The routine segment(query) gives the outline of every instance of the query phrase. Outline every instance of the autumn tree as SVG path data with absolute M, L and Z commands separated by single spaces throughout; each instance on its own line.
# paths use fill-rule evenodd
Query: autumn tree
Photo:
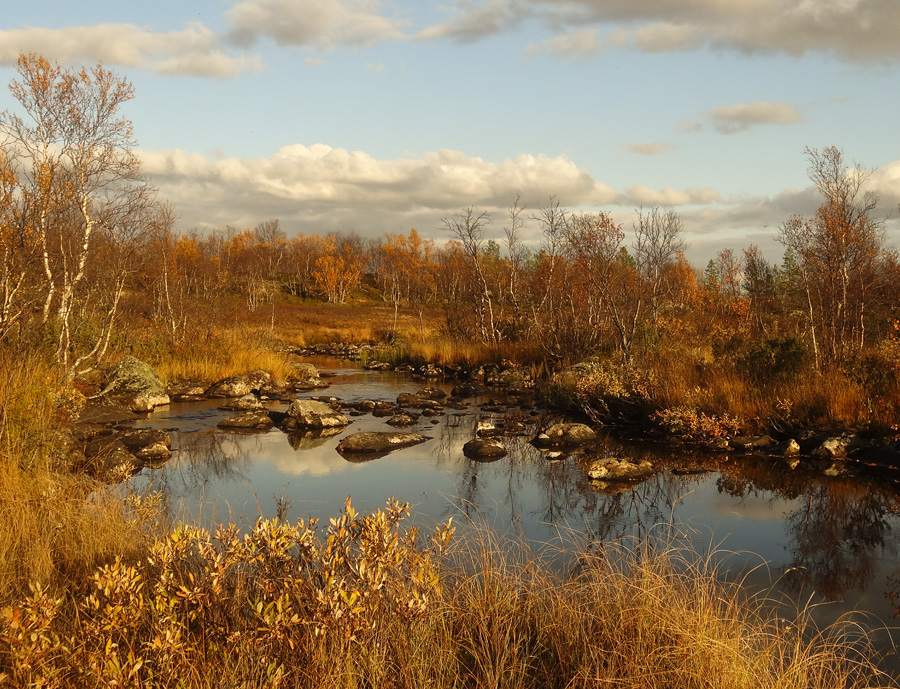
M 479 213 L 471 206 L 453 216 L 441 220 L 448 233 L 458 241 L 467 260 L 468 287 L 477 296 L 474 300 L 480 337 L 483 342 L 496 344 L 500 339 L 500 334 L 496 326 L 494 314 L 494 296 L 489 286 L 484 264 L 485 228 L 493 222 L 490 214 L 485 211 Z
M 882 222 L 872 216 L 878 201 L 877 195 L 863 188 L 872 171 L 847 164 L 841 149 L 830 147 L 821 150 L 806 148 L 809 177 L 823 201 L 812 218 L 793 215 L 783 223 L 778 234 L 779 241 L 793 251 L 805 300 L 808 330 L 817 368 L 839 364 L 848 354 L 864 347 L 870 307 L 875 297 L 873 293 L 874 277 L 882 248 Z
M 68 70 L 35 54 L 23 55 L 17 61 L 18 78 L 9 86 L 24 115 L 6 111 L 0 114 L 0 132 L 9 165 L 15 174 L 14 204 L 20 211 L 21 230 L 34 236 L 39 247 L 43 289 L 42 321 L 55 327 L 57 359 L 69 376 L 105 352 L 136 238 L 146 230 L 153 213 L 154 193 L 140 172 L 131 123 L 120 115 L 121 107 L 133 97 L 132 84 L 99 65 L 90 69 Z M 76 345 L 77 315 L 84 312 L 90 303 L 95 318 L 93 339 Z

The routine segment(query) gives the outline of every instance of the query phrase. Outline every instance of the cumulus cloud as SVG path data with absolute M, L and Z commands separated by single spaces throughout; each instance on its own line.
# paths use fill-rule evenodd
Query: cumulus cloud
M 794 106 L 787 103 L 781 103 L 760 102 L 749 104 L 740 104 L 713 109 L 710 114 L 713 125 L 718 132 L 725 134 L 737 134 L 757 125 L 774 124 L 791 124 L 805 121 L 803 117 Z
M 0 64 L 13 65 L 21 52 L 41 54 L 64 63 L 99 62 L 126 67 L 135 67 L 164 73 L 207 77 L 226 78 L 242 73 L 259 71 L 262 67 L 261 61 L 257 56 L 230 55 L 222 49 L 219 38 L 209 29 L 201 24 L 192 24 L 179 31 L 153 32 L 132 24 L 101 24 L 53 29 L 29 27 L 11 30 L 0 30 Z
M 531 207 L 544 203 L 552 194 L 569 206 L 601 206 L 622 201 L 622 197 L 564 156 L 553 157 L 524 155 L 494 163 L 456 151 L 445 150 L 392 160 L 378 160 L 365 153 L 318 144 L 310 146 L 296 144 L 282 148 L 268 159 L 227 158 L 215 159 L 178 150 L 141 153 L 145 172 L 160 187 L 161 195 L 175 204 L 187 225 L 255 224 L 261 218 L 276 216 L 306 232 L 334 230 L 354 230 L 364 234 L 378 234 L 416 223 L 420 228 L 437 227 L 442 217 L 470 204 L 489 209 L 505 209 L 518 195 Z
M 671 144 L 652 142 L 645 143 L 622 143 L 621 147 L 632 153 L 643 155 L 660 155 L 674 148 Z
M 572 0 L 489 0 L 479 3 L 468 0 L 456 0 L 447 22 L 432 26 L 419 34 L 423 37 L 452 36 L 459 40 L 473 40 L 518 26 L 525 19 L 536 19 L 558 34 L 528 48 L 533 51 L 578 55 L 598 53 L 613 47 L 650 52 L 686 51 L 706 47 L 749 53 L 779 53 L 798 56 L 810 52 L 822 52 L 850 62 L 892 60 L 900 59 L 900 44 L 896 39 L 900 21 L 900 4 L 893 0 L 800 0 L 796 3 L 773 0 Z
M 240 0 L 226 12 L 226 18 L 231 27 L 230 39 L 237 44 L 246 47 L 252 46 L 260 37 L 272 38 L 278 45 L 309 47 L 327 50 L 337 45 L 360 47 L 403 38 L 406 22 L 401 19 L 384 16 L 381 5 L 377 0 Z

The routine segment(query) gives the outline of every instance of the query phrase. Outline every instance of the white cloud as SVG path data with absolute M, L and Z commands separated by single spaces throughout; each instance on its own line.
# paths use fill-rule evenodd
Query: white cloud
M 666 143 L 650 142 L 644 143 L 622 143 L 621 147 L 632 153 L 643 155 L 660 155 L 674 149 L 673 145 Z
M 192 24 L 182 30 L 158 33 L 130 24 L 101 24 L 92 26 L 79 26 L 54 29 L 28 27 L 19 29 L 0 31 L 0 64 L 13 65 L 21 52 L 40 54 L 63 63 L 100 62 L 123 67 L 135 67 L 170 74 L 225 78 L 245 72 L 257 72 L 263 67 L 257 56 L 231 56 L 222 50 L 217 36 L 208 28 L 200 24 Z
M 266 217 L 277 217 L 305 232 L 340 230 L 372 234 L 394 231 L 415 222 L 421 228 L 439 227 L 441 217 L 472 204 L 487 209 L 505 209 L 519 195 L 531 207 L 544 203 L 552 194 L 569 206 L 599 207 L 621 201 L 621 196 L 564 156 L 551 157 L 524 155 L 494 163 L 456 151 L 444 150 L 413 157 L 382 161 L 360 151 L 350 151 L 321 144 L 306 146 L 297 144 L 280 149 L 272 158 L 256 159 L 229 158 L 220 160 L 178 150 L 141 153 L 145 172 L 160 189 L 162 196 L 173 202 L 187 225 L 251 225 Z
M 383 16 L 381 5 L 377 0 L 240 0 L 226 12 L 226 18 L 232 28 L 230 35 L 231 40 L 244 47 L 252 46 L 261 36 L 270 38 L 280 45 L 310 47 L 325 49 L 338 45 L 361 47 L 381 42 L 404 38 L 404 20 Z
M 479 3 L 468 0 L 456 0 L 450 19 L 420 32 L 421 38 L 451 36 L 459 40 L 473 40 L 514 28 L 526 19 L 537 19 L 558 35 L 532 46 L 528 50 L 573 55 L 595 54 L 616 47 L 648 52 L 686 51 L 709 47 L 747 53 L 780 53 L 798 56 L 810 52 L 825 53 L 850 62 L 900 59 L 900 43 L 896 39 L 900 25 L 900 4 L 893 0 L 733 0 L 569 0 L 489 0 Z
M 683 191 L 667 188 L 655 190 L 642 185 L 631 186 L 626 191 L 628 196 L 634 205 L 643 206 L 667 206 L 704 205 L 712 203 L 721 203 L 724 199 L 712 188 L 698 188 L 690 187 Z
M 306 66 L 313 67 L 318 67 L 324 65 L 324 60 L 320 58 L 306 57 L 303 61 Z
M 805 121 L 803 117 L 794 106 L 787 103 L 758 102 L 750 104 L 740 104 L 713 109 L 710 113 L 713 125 L 718 132 L 725 134 L 733 134 L 742 132 L 754 126 L 768 124 L 792 124 Z
M 367 63 L 364 68 L 371 73 L 377 75 L 385 74 L 388 70 L 382 61 L 377 63 Z
M 529 0 L 486 0 L 479 5 L 467 0 L 456 0 L 456 2 L 446 10 L 451 16 L 446 22 L 429 26 L 417 34 L 416 38 L 423 40 L 450 38 L 465 42 L 469 42 L 515 28 L 530 14 Z

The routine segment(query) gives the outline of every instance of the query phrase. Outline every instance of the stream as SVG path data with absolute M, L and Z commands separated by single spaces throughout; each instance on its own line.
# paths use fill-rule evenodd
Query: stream
M 429 526 L 452 517 L 457 524 L 473 519 L 505 535 L 559 548 L 577 542 L 679 537 L 679 544 L 703 553 L 713 550 L 723 554 L 727 571 L 759 590 L 770 590 L 777 598 L 802 605 L 811 601 L 813 621 L 826 625 L 849 613 L 860 614 L 864 627 L 878 630 L 873 638 L 892 672 L 900 669 L 891 638 L 899 639 L 891 593 L 900 589 L 900 488 L 878 475 L 831 477 L 801 465 L 793 470 L 781 458 L 716 455 L 648 443 L 625 444 L 604 437 L 599 441 L 611 455 L 648 459 L 661 470 L 640 484 L 604 484 L 590 481 L 573 455 L 553 459 L 527 442 L 548 422 L 540 413 L 525 409 L 526 434 L 503 438 L 509 455 L 490 463 L 465 458 L 461 446 L 474 437 L 476 422 L 492 418 L 479 398 L 462 410 L 447 408 L 439 417 L 422 417 L 408 430 L 431 437 L 428 442 L 368 461 L 347 461 L 334 449 L 342 437 L 360 431 L 395 430 L 369 413 L 350 417 L 351 425 L 332 436 L 315 438 L 290 436 L 280 431 L 237 433 L 216 428 L 218 421 L 234 413 L 218 409 L 216 401 L 173 403 L 134 425 L 170 431 L 173 457 L 159 468 L 146 467 L 130 481 L 133 491 L 161 491 L 174 517 L 209 527 L 224 521 L 248 527 L 260 516 L 274 517 L 279 499 L 290 506 L 289 518 L 319 517 L 321 523 L 336 515 L 349 495 L 358 511 L 366 513 L 382 507 L 391 495 L 410 504 L 414 522 Z M 331 395 L 345 402 L 395 399 L 400 392 L 414 393 L 426 383 L 389 372 L 366 372 L 350 361 L 312 359 L 331 387 L 299 396 Z M 284 410 L 287 404 L 272 402 L 272 409 Z

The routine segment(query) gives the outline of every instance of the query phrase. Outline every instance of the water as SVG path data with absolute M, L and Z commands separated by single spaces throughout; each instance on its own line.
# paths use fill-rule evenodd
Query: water
M 177 517 L 212 525 L 226 520 L 248 527 L 259 515 L 274 516 L 278 497 L 290 502 L 292 518 L 315 516 L 327 522 L 351 495 L 356 510 L 366 512 L 382 507 L 390 496 L 411 504 L 414 519 L 426 525 L 453 517 L 458 524 L 471 517 L 512 536 L 522 536 L 539 543 L 570 543 L 578 539 L 639 539 L 677 532 L 696 551 L 727 550 L 725 570 L 747 579 L 748 585 L 770 590 L 788 600 L 815 603 L 813 618 L 824 625 L 853 610 L 867 613 L 866 627 L 896 625 L 891 592 L 900 589 L 900 491 L 881 471 L 855 477 L 828 477 L 803 465 L 792 471 L 781 459 L 714 456 L 646 444 L 624 445 L 611 440 L 601 441 L 612 455 L 648 458 L 663 469 L 647 481 L 626 487 L 593 485 L 573 456 L 554 461 L 526 442 L 545 420 L 522 415 L 534 424 L 524 436 L 505 438 L 509 456 L 487 464 L 464 458 L 461 445 L 473 438 L 475 422 L 486 414 L 477 404 L 430 419 L 423 417 L 410 430 L 432 437 L 428 442 L 369 461 L 346 461 L 334 448 L 343 436 L 363 430 L 394 430 L 370 414 L 352 417 L 350 426 L 329 438 L 291 438 L 279 430 L 241 434 L 216 429 L 217 421 L 233 413 L 217 409 L 215 402 L 176 403 L 156 411 L 140 425 L 170 429 L 174 457 L 160 468 L 146 468 L 131 482 L 136 490 L 162 490 Z M 334 360 L 316 361 L 322 372 L 333 374 L 330 388 L 321 392 L 347 401 L 393 399 L 401 392 L 416 392 L 424 383 L 389 373 L 366 372 Z M 877 639 L 883 653 L 892 654 L 890 635 L 883 631 Z

